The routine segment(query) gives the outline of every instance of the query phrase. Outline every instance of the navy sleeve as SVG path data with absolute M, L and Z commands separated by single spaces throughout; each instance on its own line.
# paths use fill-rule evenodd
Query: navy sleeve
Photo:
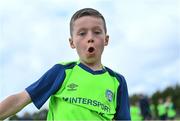
M 130 114 L 129 99 L 128 93 L 127 86 L 126 82 L 123 76 L 118 74 L 116 74 L 117 79 L 120 81 L 120 86 L 118 88 L 117 100 L 117 104 L 116 113 L 114 119 L 117 120 L 131 120 Z
M 31 98 L 32 101 L 37 108 L 40 109 L 45 102 L 47 101 L 49 97 L 57 91 L 58 91 L 58 90 L 61 86 L 64 80 L 65 76 L 65 70 L 63 66 L 64 65 L 57 64 L 55 65 L 49 70 L 38 80 L 32 84 L 28 87 L 27 86 L 26 90 L 29 94 Z

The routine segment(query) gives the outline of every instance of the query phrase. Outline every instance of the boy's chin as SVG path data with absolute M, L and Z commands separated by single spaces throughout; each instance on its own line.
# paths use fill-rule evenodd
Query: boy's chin
M 90 58 L 86 58 L 85 62 L 88 64 L 96 64 L 98 61 L 99 60 L 95 57 L 88 57 Z

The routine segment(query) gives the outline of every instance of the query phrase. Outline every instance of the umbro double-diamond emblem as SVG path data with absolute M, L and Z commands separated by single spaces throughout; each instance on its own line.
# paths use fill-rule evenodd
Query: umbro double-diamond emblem
M 67 86 L 68 90 L 67 88 L 68 91 L 73 91 L 77 90 L 78 85 L 73 83 L 72 83 L 68 85 Z

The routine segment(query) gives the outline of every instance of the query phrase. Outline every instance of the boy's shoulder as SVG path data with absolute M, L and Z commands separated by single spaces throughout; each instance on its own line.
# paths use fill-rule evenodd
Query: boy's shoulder
M 55 65 L 60 65 L 62 67 L 66 69 L 71 68 L 73 68 L 76 64 L 77 66 L 77 61 L 70 61 L 68 62 L 59 62 Z
M 75 64 L 78 62 L 76 61 L 68 61 L 64 62 L 59 62 L 57 63 L 64 66 L 68 65 Z
M 72 69 L 76 64 L 77 66 L 77 62 L 76 61 L 72 61 L 70 62 L 59 62 L 55 64 L 52 68 L 50 68 L 48 72 L 58 72 L 56 73 L 61 72 L 62 72 L 66 70 L 67 69 Z
M 111 76 L 112 76 L 118 79 L 119 82 L 123 82 L 122 81 L 124 82 L 125 80 L 124 76 L 117 72 L 113 70 L 108 67 L 105 66 L 105 68 Z

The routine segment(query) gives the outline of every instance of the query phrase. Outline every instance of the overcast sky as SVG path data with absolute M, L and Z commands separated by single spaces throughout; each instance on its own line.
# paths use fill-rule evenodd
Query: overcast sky
M 84 0 L 0 0 L 0 101 L 11 94 L 19 92 L 41 77 L 45 72 L 55 64 L 59 62 L 79 60 L 75 50 L 71 49 L 68 42 L 69 34 L 69 21 L 73 13 L 82 8 L 87 7 L 95 8 L 103 14 L 106 20 L 108 32 L 110 36 L 110 42 L 103 54 L 103 64 L 120 73 L 126 78 L 130 95 L 142 92 L 149 95 L 153 94 L 155 91 L 164 89 L 170 85 L 180 84 L 180 13 L 180 2 L 177 0 L 88 0 L 90 1 Z M 32 104 L 23 110 L 34 110 L 36 109 Z

